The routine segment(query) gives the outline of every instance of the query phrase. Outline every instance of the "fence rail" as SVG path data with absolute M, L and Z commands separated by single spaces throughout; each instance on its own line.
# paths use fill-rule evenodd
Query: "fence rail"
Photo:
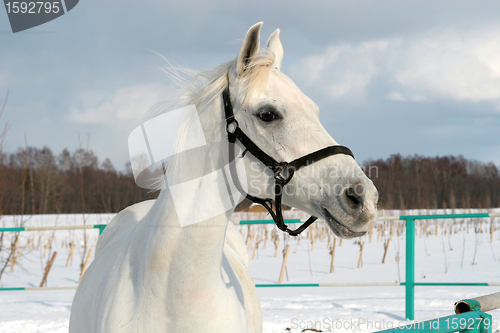
M 32 231 L 55 230 L 68 230 L 91 229 L 98 229 L 100 230 L 99 234 L 101 234 L 105 228 L 107 224 L 97 224 L 93 225 L 84 225 L 62 226 L 57 226 L 35 227 L 16 227 L 4 228 L 0 228 L 0 232 L 11 232 Z
M 355 287 L 387 286 L 406 286 L 405 282 L 378 282 L 373 283 L 304 283 L 260 284 L 254 285 L 258 288 L 281 287 Z M 463 283 L 459 282 L 455 283 L 423 283 L 415 282 L 414 286 L 500 286 L 500 283 L 478 282 L 480 283 Z M 64 289 L 76 289 L 78 285 L 66 286 L 44 287 L 10 287 L 0 288 L 0 291 L 19 290 L 41 290 Z

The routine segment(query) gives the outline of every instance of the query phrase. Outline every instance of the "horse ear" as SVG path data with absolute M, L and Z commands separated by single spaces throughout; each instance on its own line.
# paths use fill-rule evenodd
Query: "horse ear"
M 260 22 L 251 27 L 248 31 L 244 40 L 243 45 L 238 56 L 237 61 L 237 71 L 238 75 L 243 74 L 250 64 L 253 58 L 259 53 L 260 43 L 260 31 L 263 24 L 264 23 Z
M 280 29 L 277 29 L 272 33 L 267 42 L 267 49 L 275 54 L 275 62 L 273 66 L 276 70 L 280 70 L 281 64 L 283 57 L 283 49 L 282 44 L 279 38 Z

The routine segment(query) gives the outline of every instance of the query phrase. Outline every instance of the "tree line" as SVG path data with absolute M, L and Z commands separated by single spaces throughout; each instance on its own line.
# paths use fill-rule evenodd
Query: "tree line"
M 388 209 L 428 209 L 451 208 L 491 208 L 500 207 L 500 178 L 499 169 L 493 162 L 487 163 L 467 159 L 462 156 L 425 157 L 419 155 L 403 157 L 397 153 L 386 159 L 370 160 L 364 163 L 365 169 L 379 191 L 379 208 Z
M 0 154 L 0 214 L 50 214 L 73 213 L 113 213 L 140 201 L 156 198 L 158 194 L 141 188 L 136 185 L 129 164 L 124 172 L 116 170 L 110 160 L 106 158 L 101 164 L 93 151 L 88 149 L 76 149 L 73 153 L 65 149 L 57 156 L 48 148 L 27 147 L 18 149 L 15 153 Z M 362 165 L 379 191 L 379 208 L 388 209 L 487 208 L 500 207 L 500 170 L 492 163 L 485 163 L 467 159 L 461 156 L 425 157 L 416 155 L 404 157 L 398 154 L 385 159 L 369 160 Z M 248 202 L 242 202 L 240 209 L 248 208 Z
M 72 153 L 65 148 L 57 157 L 50 148 L 27 147 L 19 149 L 14 153 L 0 155 L 0 214 L 51 214 L 74 213 L 108 213 L 117 212 L 135 203 L 149 199 L 156 198 L 157 194 L 138 187 L 135 183 L 130 166 L 125 172 L 117 171 L 108 158 L 100 164 L 98 158 L 92 150 L 78 148 Z

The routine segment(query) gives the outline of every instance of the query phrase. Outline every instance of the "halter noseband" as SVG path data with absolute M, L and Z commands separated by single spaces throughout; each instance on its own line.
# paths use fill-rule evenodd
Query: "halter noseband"
M 275 223 L 279 229 L 286 232 L 292 236 L 297 236 L 315 221 L 318 217 L 312 216 L 305 222 L 295 230 L 291 230 L 284 222 L 282 211 L 282 193 L 285 185 L 292 179 L 294 172 L 303 167 L 335 154 L 343 154 L 348 155 L 354 158 L 353 154 L 349 148 L 339 145 L 333 146 L 329 146 L 296 159 L 291 162 L 278 162 L 259 148 L 241 129 L 234 115 L 232 104 L 230 100 L 229 86 L 222 92 L 225 113 L 226 129 L 229 143 L 235 143 L 238 139 L 248 151 L 273 171 L 275 182 L 275 193 L 276 213 L 272 209 L 272 199 L 265 199 L 254 197 L 247 193 L 246 197 L 253 202 L 263 205 L 272 217 Z M 241 193 L 245 192 L 239 182 L 236 172 L 235 167 L 230 167 L 231 176 L 236 187 Z M 234 147 L 229 146 L 229 162 L 233 161 L 235 157 Z

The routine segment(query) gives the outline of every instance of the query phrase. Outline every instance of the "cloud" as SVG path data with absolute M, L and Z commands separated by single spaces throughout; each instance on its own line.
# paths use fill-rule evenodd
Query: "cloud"
M 329 47 L 323 54 L 308 57 L 292 67 L 292 75 L 302 82 L 307 86 L 316 86 L 333 99 L 351 97 L 360 94 L 374 77 L 379 74 L 380 70 L 377 65 L 383 58 L 390 44 L 388 41 L 381 40 L 372 42 L 364 42 L 356 45 L 350 44 Z
M 81 105 L 72 107 L 69 114 L 69 121 L 85 124 L 105 124 L 128 123 L 139 124 L 153 107 L 164 101 L 173 94 L 164 87 L 152 84 L 147 85 L 142 85 L 119 89 L 108 97 L 99 92 L 93 92 L 85 94 L 84 100 Z
M 456 101 L 500 101 L 500 26 L 492 26 L 467 32 L 460 32 L 455 29 L 433 30 L 418 35 L 330 46 L 322 53 L 311 56 L 301 61 L 292 68 L 292 75 L 307 86 L 315 86 L 332 99 L 344 99 L 355 98 L 366 94 L 368 86 L 375 83 L 383 83 L 387 99 L 399 101 L 451 100 Z

